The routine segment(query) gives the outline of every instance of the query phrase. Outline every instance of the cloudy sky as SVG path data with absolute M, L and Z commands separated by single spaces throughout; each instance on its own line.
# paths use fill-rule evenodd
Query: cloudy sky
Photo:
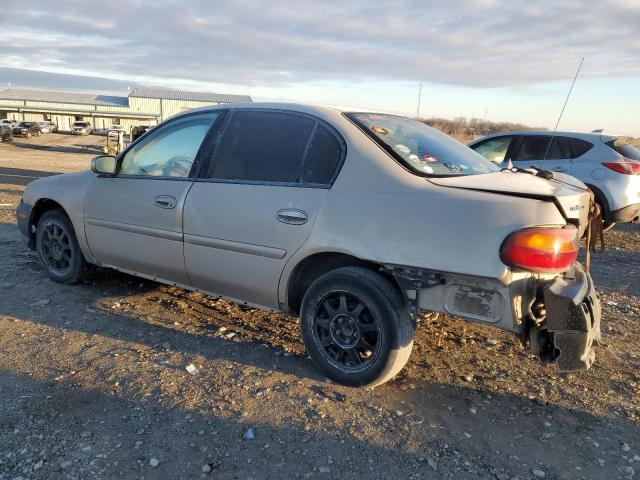
M 334 1 L 280 0 L 272 4 L 258 0 L 211 1 L 205 0 L 170 0 L 115 2 L 72 0 L 13 2 L 1 1 L 0 89 L 10 85 L 54 89 L 93 90 L 126 94 L 127 85 L 146 84 L 229 93 L 248 93 L 258 100 L 284 99 L 357 106 L 416 114 L 418 84 L 423 83 L 421 109 L 422 116 L 485 117 L 549 127 L 554 125 L 580 59 L 585 56 L 584 65 L 560 128 L 587 130 L 598 128 L 640 136 L 640 0 L 577 1 L 573 0 L 472 0 Z

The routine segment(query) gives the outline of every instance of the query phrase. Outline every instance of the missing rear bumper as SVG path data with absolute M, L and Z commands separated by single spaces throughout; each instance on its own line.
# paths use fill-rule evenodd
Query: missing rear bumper
M 601 307 L 599 298 L 590 276 L 580 265 L 576 265 L 573 269 L 561 277 L 557 278 L 544 288 L 544 301 L 546 312 L 546 321 L 543 328 L 548 334 L 546 341 L 540 341 L 540 331 L 536 331 L 537 346 L 532 339 L 532 347 L 538 348 L 540 355 L 547 349 L 561 372 L 568 372 L 589 369 L 596 358 L 593 346 L 598 344 L 601 338 Z

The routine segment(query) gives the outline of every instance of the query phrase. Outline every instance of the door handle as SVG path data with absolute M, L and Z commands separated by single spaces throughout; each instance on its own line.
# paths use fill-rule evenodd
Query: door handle
M 176 207 L 177 202 L 174 196 L 167 195 L 161 195 L 154 198 L 154 204 L 160 208 L 167 209 L 172 209 Z
M 562 167 L 554 167 L 550 170 L 557 172 L 567 172 L 568 170 Z
M 281 209 L 276 212 L 276 216 L 277 220 L 283 223 L 295 225 L 301 225 L 306 223 L 308 219 L 308 215 L 305 211 L 297 209 Z

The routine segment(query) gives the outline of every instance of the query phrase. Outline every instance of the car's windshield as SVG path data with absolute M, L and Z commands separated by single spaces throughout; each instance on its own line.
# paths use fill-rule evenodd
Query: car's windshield
M 86 127 L 88 124 L 85 122 L 76 122 L 72 125 L 79 127 Z
M 31 125 L 31 123 L 29 122 L 21 122 L 17 125 L 20 127 L 30 127 Z
M 631 143 L 631 139 L 626 137 L 619 137 L 606 143 L 618 153 L 629 159 L 634 160 L 640 160 L 640 149 L 635 146 Z
M 379 144 L 389 153 L 416 174 L 427 176 L 443 176 L 480 174 L 498 171 L 498 167 L 466 146 L 449 136 L 420 122 L 406 118 L 392 115 L 367 113 L 350 113 L 346 115 L 369 136 Z

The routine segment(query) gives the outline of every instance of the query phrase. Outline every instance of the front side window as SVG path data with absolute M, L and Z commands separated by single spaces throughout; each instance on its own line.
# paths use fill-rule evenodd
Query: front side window
M 498 171 L 498 167 L 465 145 L 445 134 L 420 122 L 397 116 L 384 114 L 362 113 L 350 113 L 346 116 L 394 158 L 411 171 L 416 174 L 424 176 L 449 176 L 483 174 Z
M 263 111 L 240 111 L 235 112 L 225 129 L 221 140 L 216 150 L 208 177 L 214 179 L 259 182 L 292 183 L 297 182 L 309 140 L 317 122 L 305 116 L 281 112 Z
M 120 175 L 155 176 L 166 177 L 188 177 L 198 151 L 207 133 L 219 115 L 219 112 L 208 112 L 200 114 L 188 115 L 174 120 L 162 126 L 133 146 L 124 156 L 119 171 Z
M 501 137 L 489 139 L 477 144 L 472 147 L 475 151 L 490 161 L 496 164 L 500 164 L 506 160 L 507 151 L 514 137 L 508 136 Z

